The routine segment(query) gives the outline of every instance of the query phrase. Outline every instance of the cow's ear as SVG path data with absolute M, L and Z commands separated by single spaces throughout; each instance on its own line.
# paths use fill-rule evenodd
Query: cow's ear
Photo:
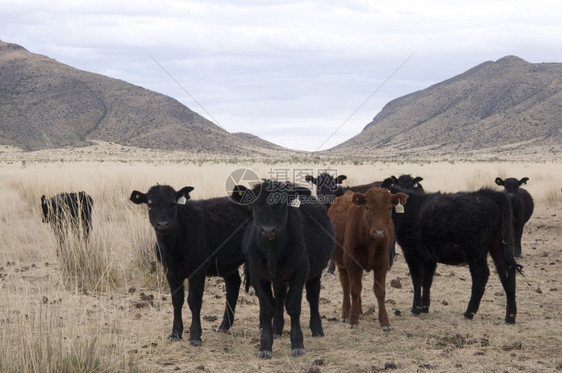
M 502 179 L 498 177 L 495 179 L 495 183 L 500 186 L 504 186 L 504 180 L 502 180 Z
M 365 203 L 365 199 L 363 194 L 359 193 L 354 193 L 354 194 L 352 197 L 352 202 L 356 205 L 362 205 Z
M 527 177 L 525 177 L 521 179 L 519 183 L 519 185 L 527 184 L 525 183 L 530 179 Z
M 41 204 L 44 205 L 47 203 L 46 200 L 46 199 L 45 195 L 42 195 L 41 198 Z
M 191 198 L 189 194 L 190 192 L 194 190 L 194 187 L 188 186 L 186 186 L 176 192 L 176 197 L 179 203 L 181 201 L 180 205 L 181 204 L 185 204 L 185 202 Z
M 395 206 L 399 204 L 402 205 L 406 204 L 406 202 L 409 196 L 406 194 L 402 192 L 397 192 L 399 193 L 393 194 L 391 196 L 392 205 Z
M 346 175 L 341 175 L 336 178 L 336 184 L 341 184 L 345 179 L 346 181 L 347 177 Z
M 305 179 L 307 182 L 311 182 L 311 183 L 315 184 L 317 183 L 317 179 L 311 175 L 306 175 Z
M 147 198 L 146 194 L 143 193 L 135 190 L 136 191 L 133 191 L 130 197 L 130 199 L 133 203 L 138 204 L 147 203 Z
M 419 182 L 423 180 L 423 178 L 421 177 L 415 177 L 414 180 L 414 188 L 416 188 L 420 187 L 420 186 Z
M 384 179 L 381 186 L 382 188 L 389 189 L 391 185 L 392 185 L 396 182 L 396 178 L 393 176 L 390 177 L 385 179 Z

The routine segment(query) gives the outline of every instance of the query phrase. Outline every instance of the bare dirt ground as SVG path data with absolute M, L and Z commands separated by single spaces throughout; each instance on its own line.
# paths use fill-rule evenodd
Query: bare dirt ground
M 468 268 L 439 265 L 432 289 L 432 302 L 429 314 L 414 318 L 408 315 L 412 300 L 412 285 L 401 251 L 387 278 L 387 306 L 393 330 L 388 333 L 381 331 L 377 319 L 376 300 L 372 291 L 372 273 L 365 274 L 363 284 L 363 316 L 357 329 L 349 329 L 340 322 L 341 291 L 338 276 L 324 275 L 320 309 L 326 334 L 325 338 L 312 338 L 308 327 L 308 304 L 303 300 L 302 322 L 307 355 L 297 358 L 291 357 L 289 337 L 286 333 L 274 342 L 272 360 L 260 360 L 256 356 L 260 338 L 257 297 L 242 291 L 237 306 L 235 324 L 227 334 L 216 333 L 224 307 L 224 286 L 221 279 L 208 278 L 202 311 L 203 343 L 200 348 L 187 345 L 188 334 L 182 342 L 168 342 L 167 337 L 171 331 L 172 307 L 167 285 L 155 275 L 148 275 L 134 265 L 134 243 L 128 235 L 133 228 L 143 230 L 151 238 L 145 212 L 136 211 L 126 200 L 129 186 L 123 187 L 122 197 L 114 197 L 111 214 L 100 214 L 105 202 L 98 197 L 94 219 L 98 227 L 95 231 L 94 247 L 102 247 L 111 259 L 111 267 L 119 273 L 119 281 L 102 291 L 69 290 L 63 286 L 52 233 L 40 220 L 32 192 L 19 191 L 5 179 L 1 194 L 0 291 L 0 371 L 45 371 L 49 360 L 64 360 L 68 354 L 83 360 L 93 354 L 108 371 L 173 372 L 374 372 L 386 370 L 401 372 L 553 372 L 562 370 L 562 211 L 559 202 L 538 201 L 535 212 L 524 231 L 522 264 L 524 275 L 517 278 L 517 321 L 515 325 L 504 325 L 505 293 L 490 261 L 491 274 L 480 309 L 472 322 L 461 318 L 468 302 L 471 283 Z M 109 181 L 99 181 L 98 194 L 106 188 L 113 195 L 116 191 Z M 183 310 L 186 329 L 190 322 L 190 313 L 186 303 Z

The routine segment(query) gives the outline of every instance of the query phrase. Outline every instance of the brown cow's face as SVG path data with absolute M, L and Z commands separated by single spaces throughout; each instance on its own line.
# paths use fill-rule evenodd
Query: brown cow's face
M 370 235 L 375 238 L 381 238 L 388 234 L 388 227 L 392 218 L 392 209 L 399 203 L 405 205 L 408 195 L 401 193 L 392 194 L 387 189 L 377 188 L 372 188 L 365 193 L 354 193 L 352 200 L 354 204 L 363 207 L 363 217 L 364 223 L 368 230 Z

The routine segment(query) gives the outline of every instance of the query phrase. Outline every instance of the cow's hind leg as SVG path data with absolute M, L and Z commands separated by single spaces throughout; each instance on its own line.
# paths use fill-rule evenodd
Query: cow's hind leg
M 241 280 L 239 273 L 236 271 L 228 276 L 224 278 L 226 290 L 226 303 L 225 310 L 222 322 L 217 331 L 220 332 L 225 332 L 229 330 L 232 325 L 234 321 L 234 316 L 240 288 Z
M 516 302 L 516 272 L 515 268 L 510 268 L 503 255 L 503 249 L 499 249 L 491 253 L 499 276 L 506 294 L 506 310 L 505 323 L 511 324 L 515 323 L 517 311 Z
M 489 277 L 489 269 L 487 263 L 485 255 L 483 259 L 477 259 L 469 260 L 469 267 L 471 275 L 472 280 L 472 284 L 471 297 L 466 311 L 463 316 L 468 319 L 472 319 L 476 313 L 479 307 L 482 297 L 484 293 L 485 287 Z
M 420 313 L 428 313 L 430 304 L 430 292 L 434 275 L 436 269 L 437 263 L 435 262 L 424 262 L 424 268 L 422 284 L 422 291 L 421 306 Z
M 351 304 L 350 301 L 350 289 L 349 282 L 348 273 L 345 267 L 338 265 L 338 272 L 343 294 L 342 305 L 341 322 L 346 323 L 344 322 L 349 322 Z
M 276 338 L 281 337 L 284 326 L 284 311 L 285 301 L 287 293 L 287 285 L 284 281 L 274 286 L 275 310 L 273 321 L 273 337 Z
M 306 297 L 310 307 L 310 327 L 313 337 L 320 337 L 324 335 L 321 318 L 320 317 L 319 311 L 320 283 L 320 276 L 307 280 L 306 285 Z
M 409 268 L 413 286 L 414 293 L 412 306 L 411 310 L 410 315 L 417 316 L 420 314 L 422 307 L 421 297 L 421 293 L 423 277 L 424 270 L 422 265 L 414 259 L 409 261 L 407 257 L 407 263 Z

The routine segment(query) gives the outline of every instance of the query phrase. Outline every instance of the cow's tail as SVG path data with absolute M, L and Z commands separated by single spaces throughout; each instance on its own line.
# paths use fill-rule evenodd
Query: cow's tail
M 514 269 L 522 275 L 522 266 L 516 262 L 514 255 L 514 242 L 513 217 L 513 213 L 511 203 L 507 195 L 502 192 L 491 191 L 492 199 L 500 206 L 502 230 L 502 245 L 504 252 L 504 256 L 510 268 Z

